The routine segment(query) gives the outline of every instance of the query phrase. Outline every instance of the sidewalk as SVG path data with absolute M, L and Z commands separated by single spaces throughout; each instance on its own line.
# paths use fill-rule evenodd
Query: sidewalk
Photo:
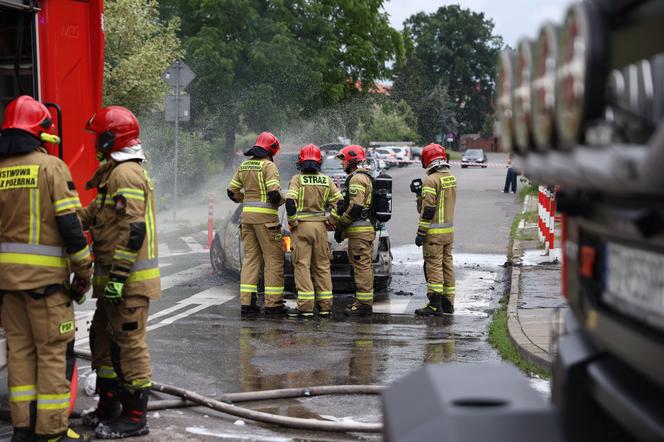
M 544 250 L 538 247 L 538 241 L 515 240 L 513 248 L 513 263 L 510 296 L 508 306 L 508 328 L 511 339 L 523 357 L 538 366 L 549 369 L 555 355 L 551 354 L 552 331 L 560 329 L 560 323 L 566 304 L 561 292 L 561 250 L 558 248 L 550 250 L 548 256 L 543 256 Z

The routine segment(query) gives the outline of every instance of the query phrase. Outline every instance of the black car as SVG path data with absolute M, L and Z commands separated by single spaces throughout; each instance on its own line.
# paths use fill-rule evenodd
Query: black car
M 487 156 L 483 149 L 467 149 L 463 154 L 461 162 L 461 167 L 464 168 L 475 166 L 485 168 L 488 166 L 488 161 Z

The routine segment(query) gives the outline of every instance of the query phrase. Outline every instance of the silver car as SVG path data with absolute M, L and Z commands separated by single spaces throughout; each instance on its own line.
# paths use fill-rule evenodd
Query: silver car
M 216 273 L 220 275 L 229 271 L 239 274 L 242 264 L 243 250 L 240 238 L 240 217 L 243 205 L 239 205 L 231 216 L 216 233 L 210 252 L 211 264 Z M 391 283 L 392 259 L 389 234 L 386 225 L 381 225 L 377 231 L 373 246 L 373 262 L 375 295 L 377 300 L 387 296 L 386 290 Z M 328 241 L 331 253 L 331 268 L 334 293 L 346 293 L 355 291 L 353 271 L 348 259 L 347 248 L 347 239 L 338 245 L 334 239 L 334 230 L 328 232 Z M 285 286 L 287 291 L 295 292 L 292 256 L 290 249 L 290 233 L 285 215 L 285 211 L 282 205 L 279 214 L 282 224 L 283 243 L 285 252 Z

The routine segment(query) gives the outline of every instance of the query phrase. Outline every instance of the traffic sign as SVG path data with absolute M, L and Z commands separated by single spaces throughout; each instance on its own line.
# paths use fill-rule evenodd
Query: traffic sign
M 179 106 L 179 121 L 184 122 L 190 121 L 190 95 L 180 95 Z M 176 108 L 178 108 L 178 104 L 176 104 L 176 95 L 166 95 L 165 117 L 165 121 L 174 122 L 176 118 Z
M 192 70 L 183 62 L 180 60 L 176 60 L 164 73 L 162 77 L 168 85 L 174 88 L 178 87 L 178 73 L 179 75 L 179 89 L 181 90 L 187 87 L 196 76 Z

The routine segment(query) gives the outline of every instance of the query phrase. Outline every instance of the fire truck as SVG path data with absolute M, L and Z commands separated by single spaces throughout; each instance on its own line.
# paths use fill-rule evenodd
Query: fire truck
M 573 4 L 560 24 L 544 23 L 535 38 L 521 40 L 515 50 L 504 50 L 500 59 L 497 106 L 503 141 L 514 150 L 525 173 L 539 184 L 559 186 L 558 207 L 562 215 L 562 291 L 570 304 L 553 368 L 552 398 L 560 413 L 567 441 L 601 441 L 664 440 L 664 25 L 664 0 L 589 0 Z
M 92 176 L 98 165 L 95 154 L 94 137 L 84 131 L 85 124 L 92 114 L 101 107 L 103 88 L 104 44 L 103 21 L 103 0 L 0 0 L 0 124 L 3 117 L 5 106 L 13 99 L 20 95 L 29 95 L 44 103 L 49 109 L 61 140 L 59 145 L 46 145 L 50 153 L 63 159 L 69 167 L 84 206 L 94 197 L 94 192 L 85 190 L 85 182 Z M 0 367 L 6 367 L 6 346 L 2 338 L 0 344 Z

